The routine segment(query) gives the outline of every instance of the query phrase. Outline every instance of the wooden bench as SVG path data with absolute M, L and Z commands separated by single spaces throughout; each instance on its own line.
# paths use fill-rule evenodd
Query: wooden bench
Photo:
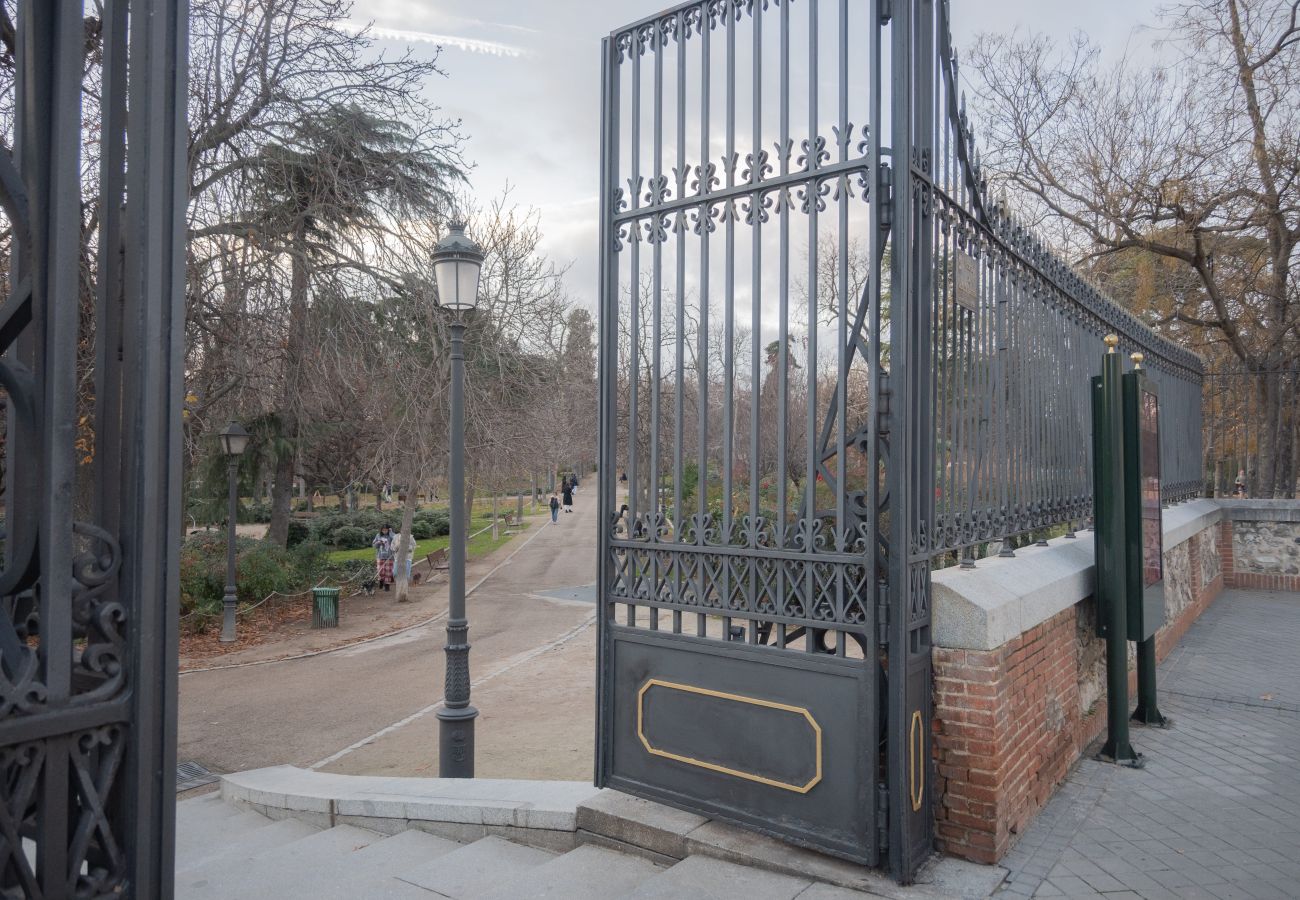
M 428 553 L 426 559 L 431 570 L 443 571 L 449 569 L 448 554 L 446 547 Z

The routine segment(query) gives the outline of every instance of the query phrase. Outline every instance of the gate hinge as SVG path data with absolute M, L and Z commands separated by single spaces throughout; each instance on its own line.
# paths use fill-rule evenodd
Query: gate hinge
M 892 18 L 892 0 L 880 0 L 880 25 L 888 24 Z
M 877 839 L 879 852 L 882 856 L 888 851 L 889 843 L 889 793 L 887 785 L 877 783 Z
M 893 184 L 892 169 L 888 163 L 882 162 L 880 166 L 879 179 L 879 187 L 877 195 L 881 213 L 881 227 L 887 229 L 892 225 L 893 192 L 892 188 Z
M 877 602 L 877 643 L 879 648 L 886 649 L 889 643 L 888 601 L 882 598 L 887 597 L 888 583 L 882 579 L 879 584 L 879 592 Z
M 883 371 L 879 373 L 878 406 L 878 431 L 882 436 L 890 434 L 891 418 L 891 390 L 889 373 Z

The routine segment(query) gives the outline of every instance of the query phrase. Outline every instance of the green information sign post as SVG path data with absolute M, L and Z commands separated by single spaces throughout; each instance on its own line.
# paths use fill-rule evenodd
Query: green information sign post
M 1159 399 L 1156 387 L 1142 369 L 1143 353 L 1132 353 L 1133 371 L 1123 375 L 1123 402 L 1125 470 L 1124 492 L 1126 544 L 1126 585 L 1128 638 L 1137 644 L 1138 704 L 1131 720 L 1142 724 L 1165 727 L 1169 724 L 1157 707 L 1155 633 L 1164 624 L 1163 539 L 1159 439 Z
M 1095 596 L 1099 634 L 1106 639 L 1107 697 L 1107 737 L 1098 758 L 1133 767 L 1142 766 L 1142 757 L 1132 747 L 1129 737 L 1127 644 L 1130 620 L 1128 610 L 1129 564 L 1127 487 L 1129 483 L 1126 477 L 1124 379 L 1121 357 L 1116 352 L 1118 336 L 1106 335 L 1105 342 L 1108 349 L 1103 358 L 1101 375 L 1092 379 L 1095 550 L 1096 570 Z

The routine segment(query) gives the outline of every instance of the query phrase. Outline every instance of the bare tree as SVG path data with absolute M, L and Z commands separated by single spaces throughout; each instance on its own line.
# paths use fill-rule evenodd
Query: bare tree
M 1012 204 L 1031 221 L 1056 228 L 1060 242 L 1157 327 L 1205 352 L 1213 362 L 1255 372 L 1254 386 L 1270 427 L 1262 428 L 1260 490 L 1263 496 L 1294 496 L 1297 411 L 1283 374 L 1300 359 L 1300 190 L 1300 0 L 1191 0 L 1164 9 L 1166 63 L 1141 67 L 1128 59 L 1103 67 L 1097 48 L 1080 35 L 1062 49 L 1043 36 L 982 35 L 971 58 L 980 78 L 986 168 L 993 182 L 1012 189 Z

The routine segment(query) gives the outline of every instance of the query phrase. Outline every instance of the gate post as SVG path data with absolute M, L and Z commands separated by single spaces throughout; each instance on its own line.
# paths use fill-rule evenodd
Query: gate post
M 890 514 L 887 600 L 889 607 L 887 758 L 889 807 L 889 856 L 891 872 L 904 884 L 910 883 L 933 847 L 931 730 L 930 567 L 929 538 L 933 516 L 934 455 L 930 379 L 930 292 L 933 252 L 930 189 L 933 126 L 932 89 L 935 67 L 933 0 L 909 0 L 895 5 L 891 28 L 892 151 L 893 183 L 892 207 L 890 412 L 892 420 L 887 475 Z

